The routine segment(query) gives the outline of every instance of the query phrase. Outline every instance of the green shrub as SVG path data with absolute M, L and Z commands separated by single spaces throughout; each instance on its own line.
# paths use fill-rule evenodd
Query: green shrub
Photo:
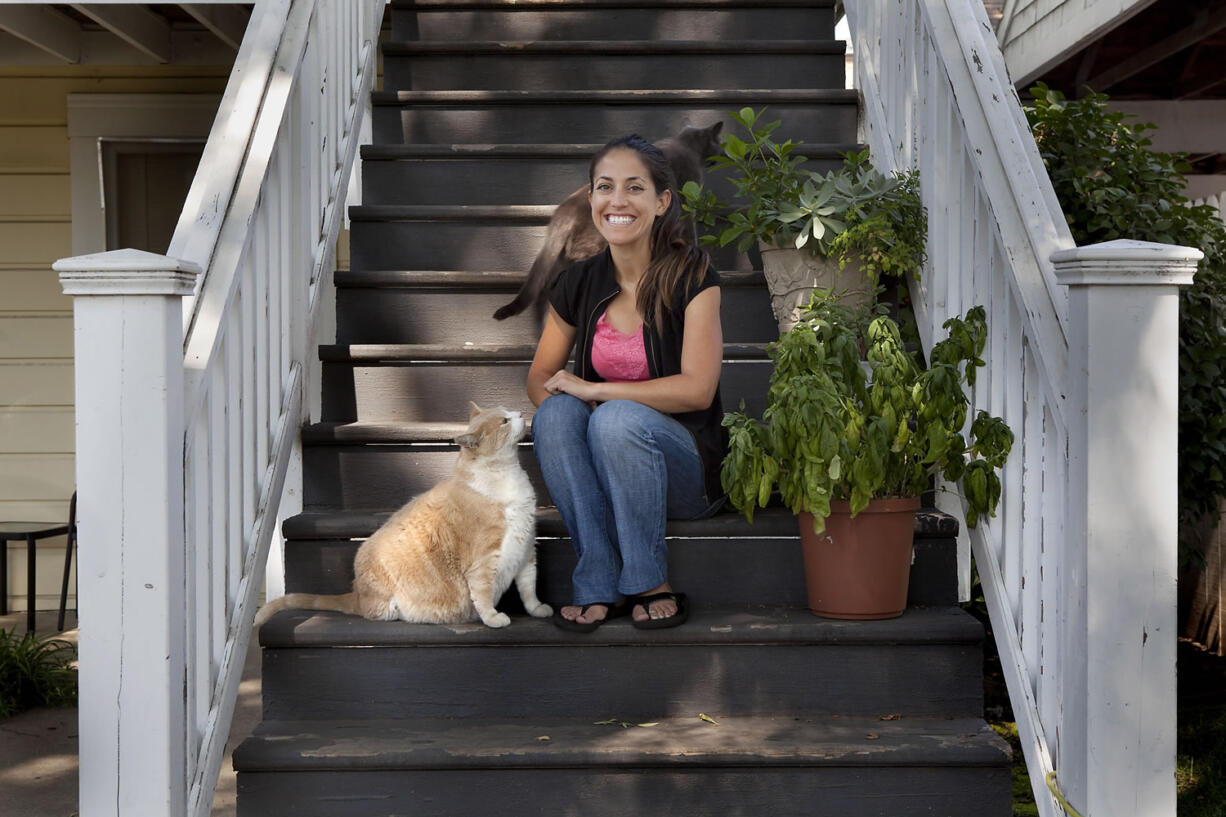
M 1223 308 L 1226 303 L 1226 229 L 1214 207 L 1189 205 L 1185 194 L 1184 155 L 1153 151 L 1147 133 L 1155 128 L 1153 124 L 1130 122 L 1128 115 L 1106 109 L 1107 96 L 1098 93 L 1074 101 L 1040 83 L 1030 90 L 1035 100 L 1026 110 L 1038 146 L 1076 244 L 1085 245 L 1117 239 L 1131 239 L 1197 247 L 1205 253 L 1192 286 L 1181 289 L 1179 377 L 1179 508 L 1181 521 L 1188 524 L 1217 509 L 1219 498 L 1226 497 L 1226 328 Z
M 0 630 L 0 719 L 34 707 L 75 705 L 77 701 L 77 672 L 71 665 L 75 658 L 75 648 L 69 641 L 51 637 L 41 637 L 29 632 L 19 639 L 15 630 Z

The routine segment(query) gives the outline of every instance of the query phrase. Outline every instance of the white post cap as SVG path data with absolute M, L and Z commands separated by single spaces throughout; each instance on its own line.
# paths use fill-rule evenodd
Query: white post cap
M 169 295 L 188 296 L 194 293 L 197 276 L 201 273 L 201 268 L 193 262 L 133 249 L 124 249 L 60 259 L 51 266 L 58 273 L 65 295 Z
M 1058 283 L 1067 286 L 1102 285 L 1191 285 L 1198 262 L 1204 257 L 1201 250 L 1190 247 L 1124 239 L 1057 251 L 1052 254 L 1051 258 Z

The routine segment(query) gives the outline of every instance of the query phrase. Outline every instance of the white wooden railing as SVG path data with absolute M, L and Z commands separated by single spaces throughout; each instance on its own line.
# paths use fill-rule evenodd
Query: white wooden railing
M 208 815 L 229 729 L 268 551 L 280 518 L 300 507 L 301 478 L 285 477 L 299 453 L 297 431 L 307 416 L 316 318 L 327 327 L 326 300 L 346 191 L 376 68 L 376 46 L 385 0 L 261 0 L 255 6 L 195 179 L 166 257 L 125 250 L 61 260 L 54 265 L 74 303 L 80 551 L 80 813 L 84 815 Z
M 1057 790 L 1085 817 L 1168 817 L 1174 815 L 1177 287 L 1190 283 L 1200 251 L 1129 241 L 1075 249 L 980 0 L 846 0 L 863 111 L 863 131 L 876 163 L 888 170 L 918 168 L 929 219 L 929 263 L 910 288 L 924 346 L 928 349 L 946 319 L 980 303 L 989 309 L 990 345 L 972 399 L 973 407 L 1004 417 L 1018 437 L 1003 477 L 1004 491 L 998 513 L 969 534 L 1041 815 L 1061 814 Z M 962 514 L 957 495 L 944 492 L 943 506 Z

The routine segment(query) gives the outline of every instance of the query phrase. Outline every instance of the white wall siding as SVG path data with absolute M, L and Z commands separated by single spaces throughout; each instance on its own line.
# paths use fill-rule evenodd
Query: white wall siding
M 1013 81 L 1023 89 L 1044 71 L 1071 55 L 1085 42 L 1111 29 L 1151 4 L 1155 0 L 1019 0 L 1007 4 L 997 32 Z

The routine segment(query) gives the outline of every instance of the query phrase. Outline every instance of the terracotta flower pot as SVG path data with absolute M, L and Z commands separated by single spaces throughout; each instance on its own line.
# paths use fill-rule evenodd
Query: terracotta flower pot
M 915 514 L 920 505 L 919 498 L 874 500 L 853 519 L 847 502 L 833 501 L 824 534 L 814 534 L 811 513 L 801 513 L 798 517 L 806 578 L 809 609 L 819 616 L 840 619 L 885 619 L 899 616 L 905 610 L 913 545 Z

